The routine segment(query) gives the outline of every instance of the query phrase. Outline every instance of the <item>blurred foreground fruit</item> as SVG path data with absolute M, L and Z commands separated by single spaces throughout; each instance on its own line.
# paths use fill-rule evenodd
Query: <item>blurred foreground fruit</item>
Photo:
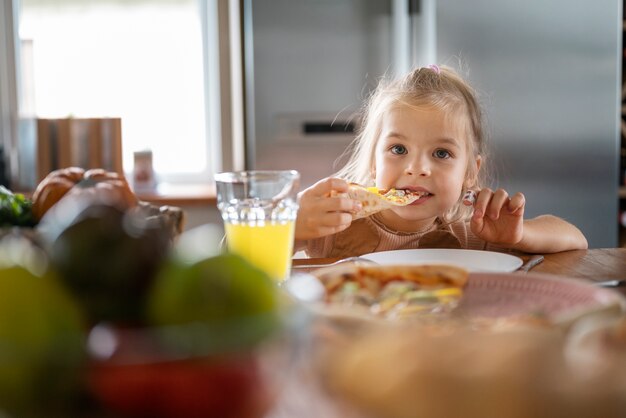
M 252 345 L 270 333 L 278 324 L 279 296 L 275 283 L 262 271 L 254 267 L 242 258 L 231 253 L 202 259 L 194 263 L 188 263 L 173 257 L 164 267 L 156 279 L 148 301 L 148 321 L 155 325 L 170 325 L 196 323 L 203 323 L 216 333 L 215 338 L 227 345 L 246 347 Z M 238 329 L 233 328 L 233 323 L 238 323 Z
M 159 330 L 142 329 L 107 329 L 101 327 L 93 331 L 91 340 L 104 337 L 93 333 L 110 333 L 107 338 L 114 338 L 116 348 L 110 357 L 93 363 L 89 375 L 89 384 L 94 395 L 107 410 L 127 417 L 138 418 L 260 418 L 272 404 L 269 388 L 265 385 L 256 353 L 252 351 L 207 353 L 192 355 L 185 350 L 177 352 L 168 346 L 167 335 L 159 334 Z
M 147 218 L 140 212 L 124 211 L 86 195 L 68 195 L 53 206 L 38 226 L 46 242 L 53 266 L 57 269 L 63 280 L 87 313 L 92 324 L 102 321 L 125 322 L 137 322 L 142 314 L 146 291 L 152 283 L 154 276 L 170 245 L 170 232 L 158 217 Z
M 289 358 L 285 346 L 270 344 L 281 329 L 279 296 L 276 285 L 266 274 L 234 255 L 214 255 L 216 251 L 193 251 L 188 245 L 192 234 L 181 236 L 179 244 L 160 271 L 148 296 L 146 321 L 151 326 L 143 328 L 96 327 L 90 336 L 90 350 L 101 358 L 94 361 L 89 380 L 92 391 L 105 407 L 123 416 L 161 418 L 261 418 L 270 407 L 275 390 L 266 373 L 269 358 L 286 362 Z M 208 247 L 211 238 L 196 232 L 196 237 L 203 236 Z
M 13 237 L 8 244 L 4 238 L 0 244 L 0 409 L 18 417 L 64 416 L 61 411 L 71 406 L 79 380 L 79 369 L 84 359 L 84 321 L 79 309 L 53 274 L 46 270 L 44 255 L 36 249 Z

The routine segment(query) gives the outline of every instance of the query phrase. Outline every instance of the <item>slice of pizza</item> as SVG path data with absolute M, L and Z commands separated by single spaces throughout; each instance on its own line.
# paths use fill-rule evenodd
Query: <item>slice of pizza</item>
M 362 209 L 354 215 L 354 219 L 364 218 L 381 211 L 396 206 L 405 206 L 414 202 L 423 196 L 424 192 L 396 189 L 380 189 L 376 187 L 365 187 L 355 183 L 350 183 L 348 193 L 335 193 L 334 196 L 345 196 L 360 201 L 362 205 Z
M 387 266 L 366 266 L 352 265 L 322 269 L 313 273 L 325 287 L 325 302 L 330 305 L 349 307 L 360 309 L 364 308 L 371 314 L 389 319 L 398 319 L 426 314 L 447 313 L 457 306 L 462 296 L 464 288 L 468 280 L 468 271 L 458 266 L 439 264 L 441 265 Z

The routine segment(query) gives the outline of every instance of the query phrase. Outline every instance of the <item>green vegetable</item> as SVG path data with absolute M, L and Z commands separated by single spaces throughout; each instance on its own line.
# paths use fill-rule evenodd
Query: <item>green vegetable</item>
M 13 226 L 31 227 L 36 225 L 36 222 L 32 214 L 32 202 L 24 197 L 22 194 L 15 194 L 3 186 L 0 186 L 0 227 Z

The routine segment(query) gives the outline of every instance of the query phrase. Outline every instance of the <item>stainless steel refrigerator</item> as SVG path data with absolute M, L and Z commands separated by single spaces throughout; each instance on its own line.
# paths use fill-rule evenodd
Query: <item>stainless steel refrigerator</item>
M 494 176 L 493 187 L 504 187 L 511 192 L 522 191 L 527 197 L 527 217 L 549 212 L 578 225 L 588 238 L 591 247 L 615 247 L 618 242 L 618 183 L 619 179 L 622 5 L 620 0 L 525 0 L 419 0 L 246 0 L 243 6 L 245 50 L 247 167 L 252 168 L 294 168 L 302 171 L 304 186 L 335 171 L 341 163 L 340 154 L 353 137 L 360 105 L 382 74 L 401 72 L 416 64 L 443 63 L 459 69 L 479 91 L 486 112 Z

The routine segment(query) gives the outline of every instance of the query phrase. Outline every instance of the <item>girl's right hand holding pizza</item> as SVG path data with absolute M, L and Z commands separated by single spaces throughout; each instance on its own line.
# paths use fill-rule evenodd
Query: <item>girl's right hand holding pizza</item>
M 302 240 L 313 239 L 337 233 L 349 227 L 353 218 L 353 214 L 361 209 L 360 202 L 341 195 L 337 196 L 335 194 L 347 193 L 349 187 L 348 183 L 342 179 L 329 177 L 321 180 L 310 187 L 299 193 L 299 207 L 295 231 L 295 240 Z

